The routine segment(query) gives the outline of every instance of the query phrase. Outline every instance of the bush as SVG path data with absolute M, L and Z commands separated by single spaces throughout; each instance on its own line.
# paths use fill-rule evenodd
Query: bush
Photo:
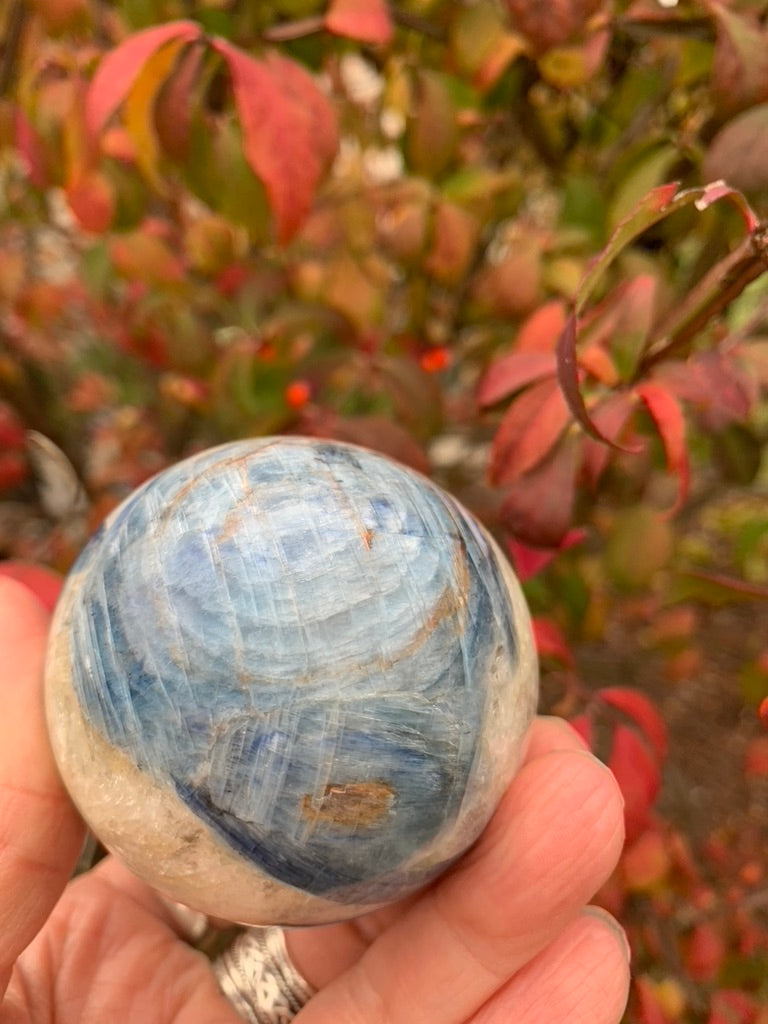
M 526 585 L 543 663 L 545 706 L 569 718 L 613 768 L 626 794 L 629 843 L 621 867 L 601 898 L 629 927 L 637 973 L 629 1022 L 764 1022 L 768 952 L 764 874 L 765 812 L 703 826 L 673 791 L 687 753 L 711 744 L 733 747 L 742 808 L 765 796 L 766 748 L 755 711 L 768 696 L 768 647 L 758 619 L 767 597 L 768 293 L 763 279 L 768 249 L 768 16 L 762 1 L 532 0 L 277 1 L 271 4 L 162 0 L 9 0 L 3 11 L 0 62 L 0 554 L 68 569 L 89 531 L 139 482 L 182 455 L 232 437 L 281 432 L 345 439 L 377 448 L 439 479 L 496 532 Z M 735 633 L 737 656 L 723 663 L 720 640 Z M 690 722 L 697 713 L 711 718 L 703 735 Z

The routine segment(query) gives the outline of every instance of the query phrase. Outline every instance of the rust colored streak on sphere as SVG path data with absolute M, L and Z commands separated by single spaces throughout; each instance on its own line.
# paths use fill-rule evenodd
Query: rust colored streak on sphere
M 302 815 L 311 822 L 333 825 L 345 828 L 367 827 L 378 824 L 386 819 L 393 802 L 395 794 L 393 788 L 381 779 L 372 781 L 347 783 L 342 785 L 330 784 L 325 787 L 322 796 L 318 799 L 309 794 L 305 795 L 302 801 Z

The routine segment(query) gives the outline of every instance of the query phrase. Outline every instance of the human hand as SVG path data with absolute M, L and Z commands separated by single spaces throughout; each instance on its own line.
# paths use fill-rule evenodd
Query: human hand
M 452 871 L 420 896 L 349 923 L 288 932 L 287 941 L 294 964 L 318 991 L 296 1018 L 298 1024 L 544 1024 L 618 1024 L 626 999 L 629 971 L 621 930 L 607 915 L 584 906 L 614 868 L 624 838 L 621 799 L 611 774 L 586 751 L 576 734 L 562 721 L 539 718 L 532 728 L 525 762 L 480 841 Z M 0 999 L 0 1024 L 135 1022 L 150 1024 L 243 1024 L 219 991 L 208 960 L 184 940 L 179 921 L 164 901 L 110 856 L 86 874 L 66 884 L 82 843 L 83 827 L 59 781 L 47 742 L 42 703 L 42 666 L 48 620 L 46 609 L 23 584 L 0 577 Z

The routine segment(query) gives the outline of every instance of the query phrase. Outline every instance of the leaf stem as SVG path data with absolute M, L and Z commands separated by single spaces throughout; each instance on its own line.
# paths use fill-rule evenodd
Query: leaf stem
M 264 41 L 274 43 L 286 42 L 302 38 L 324 31 L 324 16 L 318 15 L 279 24 L 269 27 L 262 32 L 261 36 Z
M 722 312 L 742 293 L 747 286 L 768 270 L 768 225 L 761 224 L 729 254 L 717 263 L 689 293 L 679 306 L 658 328 L 638 369 L 638 376 L 644 376 L 653 366 L 686 348 L 713 317 Z

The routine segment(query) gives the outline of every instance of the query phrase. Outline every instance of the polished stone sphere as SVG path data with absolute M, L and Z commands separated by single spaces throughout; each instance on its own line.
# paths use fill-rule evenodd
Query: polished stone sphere
M 97 836 L 136 873 L 168 897 L 215 916 L 243 923 L 311 924 L 348 918 L 409 894 L 432 880 L 466 850 L 482 831 L 518 765 L 537 696 L 537 668 L 528 613 L 512 570 L 489 536 L 456 501 L 422 476 L 364 448 L 299 438 L 264 438 L 231 443 L 193 456 L 149 480 L 112 513 L 86 547 L 66 582 L 53 623 L 46 672 L 47 713 L 54 753 L 72 798 Z

